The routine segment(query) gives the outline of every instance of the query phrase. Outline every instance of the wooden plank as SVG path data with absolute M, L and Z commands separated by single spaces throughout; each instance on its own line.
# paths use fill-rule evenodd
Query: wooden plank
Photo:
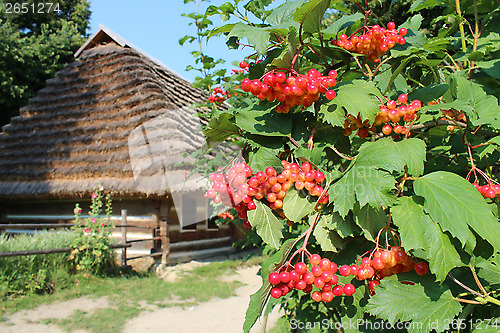
M 122 226 L 121 228 L 122 234 L 121 241 L 122 239 L 122 244 L 127 244 L 127 210 L 121 210 L 121 217 Z M 125 246 L 123 249 L 122 247 L 121 260 L 122 266 L 126 266 L 127 262 L 127 250 Z

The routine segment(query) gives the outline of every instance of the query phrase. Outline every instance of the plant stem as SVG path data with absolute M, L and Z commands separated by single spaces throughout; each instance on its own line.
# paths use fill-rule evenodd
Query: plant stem
M 463 18 L 462 13 L 460 7 L 460 0 L 455 0 L 456 8 L 457 13 L 460 18 L 462 22 L 460 22 L 459 27 L 460 32 L 461 36 L 462 46 L 462 50 L 465 54 L 466 50 L 466 46 L 465 35 L 463 24 Z

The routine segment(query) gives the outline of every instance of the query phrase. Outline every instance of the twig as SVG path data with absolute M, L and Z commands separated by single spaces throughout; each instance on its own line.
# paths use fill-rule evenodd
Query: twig
M 343 158 L 347 160 L 352 160 L 355 158 L 347 156 L 338 151 L 334 146 L 329 147 L 342 158 Z
M 482 295 L 464 284 L 460 281 L 458 280 L 449 273 L 448 276 L 456 283 L 473 294 L 477 296 L 485 298 L 484 297 L 484 295 Z

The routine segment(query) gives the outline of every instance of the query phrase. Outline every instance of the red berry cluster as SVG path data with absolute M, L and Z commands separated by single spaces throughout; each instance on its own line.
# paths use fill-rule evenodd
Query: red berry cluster
M 239 63 L 239 65 L 240 69 L 234 69 L 232 70 L 232 74 L 243 73 L 248 72 L 249 70 L 249 63 L 246 63 L 248 62 L 244 60 Z M 259 63 L 261 61 L 260 59 Z
M 323 172 L 313 169 L 309 162 L 305 162 L 300 166 L 296 163 L 290 163 L 283 160 L 282 163 L 284 169 L 279 175 L 273 167 L 268 167 L 265 172 L 261 171 L 254 174 L 250 166 L 243 163 L 236 163 L 231 167 L 227 173 L 216 173 L 210 174 L 209 178 L 213 183 L 211 188 L 205 193 L 205 197 L 212 198 L 214 203 L 221 203 L 227 207 L 234 207 L 238 212 L 238 216 L 242 219 L 247 219 L 247 210 L 252 210 L 256 208 L 255 200 L 263 200 L 272 209 L 278 211 L 283 207 L 283 199 L 292 185 L 299 190 L 306 189 L 311 196 L 320 196 L 324 190 L 321 185 L 325 180 L 325 176 Z M 320 204 L 326 204 L 330 201 L 328 194 L 324 194 L 320 200 Z
M 441 118 L 441 120 L 445 120 L 449 118 L 466 123 L 467 121 L 466 115 L 462 112 L 460 112 L 454 109 L 451 109 L 447 110 L 442 110 L 442 113 L 444 117 Z M 448 125 L 447 127 L 447 131 L 449 132 L 453 132 L 457 127 L 453 125 Z
M 288 265 L 278 272 L 271 273 L 268 278 L 270 283 L 275 286 L 271 290 L 271 296 L 275 298 L 279 298 L 285 295 L 294 289 L 301 290 L 306 293 L 311 293 L 312 299 L 318 302 L 322 301 L 327 302 L 331 302 L 335 296 L 341 296 L 344 294 L 348 296 L 354 295 L 356 288 L 350 283 L 344 285 L 339 282 L 339 278 L 336 274 L 338 270 L 338 265 L 326 258 L 321 258 L 319 254 L 314 254 L 309 257 L 311 268 L 309 269 L 307 264 L 303 262 L 297 262 L 294 266 Z M 313 291 L 314 286 L 317 290 Z
M 344 123 L 344 128 L 343 132 L 345 136 L 349 136 L 355 131 L 357 131 L 357 135 L 362 138 L 366 138 L 369 134 L 369 132 L 376 132 L 376 127 L 370 124 L 369 120 L 362 120 L 360 115 L 357 117 L 352 116 L 354 115 L 347 114 L 347 118 Z
M 371 124 L 367 119 L 363 121 L 360 115 L 357 117 L 348 114 L 343 126 L 344 127 L 343 134 L 349 136 L 355 131 L 357 131 L 357 135 L 362 138 L 366 138 L 369 134 L 369 132 L 375 132 L 377 126 L 385 124 L 382 128 L 382 132 L 386 135 L 393 133 L 406 135 L 409 129 L 405 124 L 400 124 L 401 120 L 405 123 L 411 122 L 417 117 L 417 113 L 421 108 L 421 102 L 418 100 L 414 100 L 409 104 L 407 94 L 400 94 L 397 101 L 390 100 L 385 104 L 380 106 L 380 111 L 377 115 L 373 124 Z
M 211 103 L 221 103 L 233 96 L 238 96 L 238 93 L 234 92 L 232 96 L 229 91 L 224 91 L 222 87 L 217 87 L 215 88 L 214 88 L 211 95 L 209 96 L 208 101 Z
M 429 270 L 428 265 L 424 262 L 416 262 L 411 256 L 406 253 L 402 247 L 398 246 L 394 246 L 389 249 L 379 249 L 371 253 L 370 257 L 365 257 L 361 258 L 360 265 L 344 265 L 339 268 L 340 275 L 346 276 L 350 274 L 355 276 L 359 280 L 369 280 L 368 287 L 370 293 L 374 294 L 374 287 L 380 284 L 380 280 L 385 277 L 400 273 L 405 273 L 414 269 L 418 275 L 425 275 Z
M 228 211 L 225 211 L 221 212 L 217 215 L 223 219 L 225 219 L 229 218 L 230 220 L 234 220 L 234 216 Z
M 273 71 L 266 74 L 260 79 L 251 80 L 247 78 L 242 81 L 242 88 L 245 92 L 249 92 L 256 96 L 261 100 L 276 101 L 280 103 L 276 108 L 277 113 L 288 113 L 294 106 L 301 105 L 307 108 L 319 99 L 320 94 L 325 94 L 326 98 L 330 100 L 336 97 L 335 90 L 328 90 L 336 85 L 337 72 L 334 70 L 330 71 L 328 76 L 321 76 L 320 72 L 315 69 L 310 69 L 307 75 L 299 74 L 292 70 L 286 73 L 279 71 Z
M 253 173 L 252 168 L 245 163 L 235 163 L 227 172 L 217 173 L 213 173 L 209 175 L 209 178 L 212 183 L 212 187 L 205 193 L 205 197 L 211 198 L 214 203 L 221 203 L 227 207 L 233 207 L 242 202 L 246 197 L 248 190 L 247 180 Z M 255 210 L 255 204 L 253 205 Z
M 484 198 L 491 198 L 491 199 L 495 198 L 496 195 L 500 201 L 500 185 L 498 184 L 493 184 L 491 183 L 487 185 L 483 185 L 481 186 L 477 183 L 472 183 Z
M 409 129 L 407 126 L 400 124 L 401 119 L 405 123 L 409 123 L 417 118 L 417 113 L 421 108 L 422 105 L 420 100 L 414 100 L 410 103 L 408 103 L 408 96 L 405 94 L 400 94 L 397 101 L 390 100 L 384 105 L 380 105 L 380 111 L 375 118 L 374 125 L 377 126 L 385 124 L 382 128 L 382 132 L 386 135 L 393 133 L 406 135 Z
M 403 45 L 407 42 L 404 37 L 407 33 L 407 29 L 403 28 L 399 29 L 399 33 L 395 28 L 395 22 L 389 22 L 386 29 L 383 28 L 377 25 L 370 27 L 365 27 L 366 31 L 365 33 L 359 36 L 353 35 L 349 37 L 344 34 L 340 35 L 339 39 L 330 41 L 332 44 L 345 49 L 349 51 L 361 54 L 366 55 L 369 60 L 376 62 L 380 62 L 380 57 L 397 44 Z

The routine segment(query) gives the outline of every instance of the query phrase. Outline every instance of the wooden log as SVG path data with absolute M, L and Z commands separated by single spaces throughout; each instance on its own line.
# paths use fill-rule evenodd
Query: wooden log
M 170 249 L 169 230 L 169 226 L 167 221 L 163 221 L 165 222 L 161 224 L 160 229 L 161 245 L 162 253 L 161 260 L 161 264 L 168 265 L 170 264 Z
M 121 210 L 121 219 L 122 225 L 121 229 L 122 233 L 122 244 L 127 244 L 127 210 Z M 127 249 L 125 246 L 123 249 L 122 247 L 121 260 L 122 266 L 126 266 L 127 264 Z

